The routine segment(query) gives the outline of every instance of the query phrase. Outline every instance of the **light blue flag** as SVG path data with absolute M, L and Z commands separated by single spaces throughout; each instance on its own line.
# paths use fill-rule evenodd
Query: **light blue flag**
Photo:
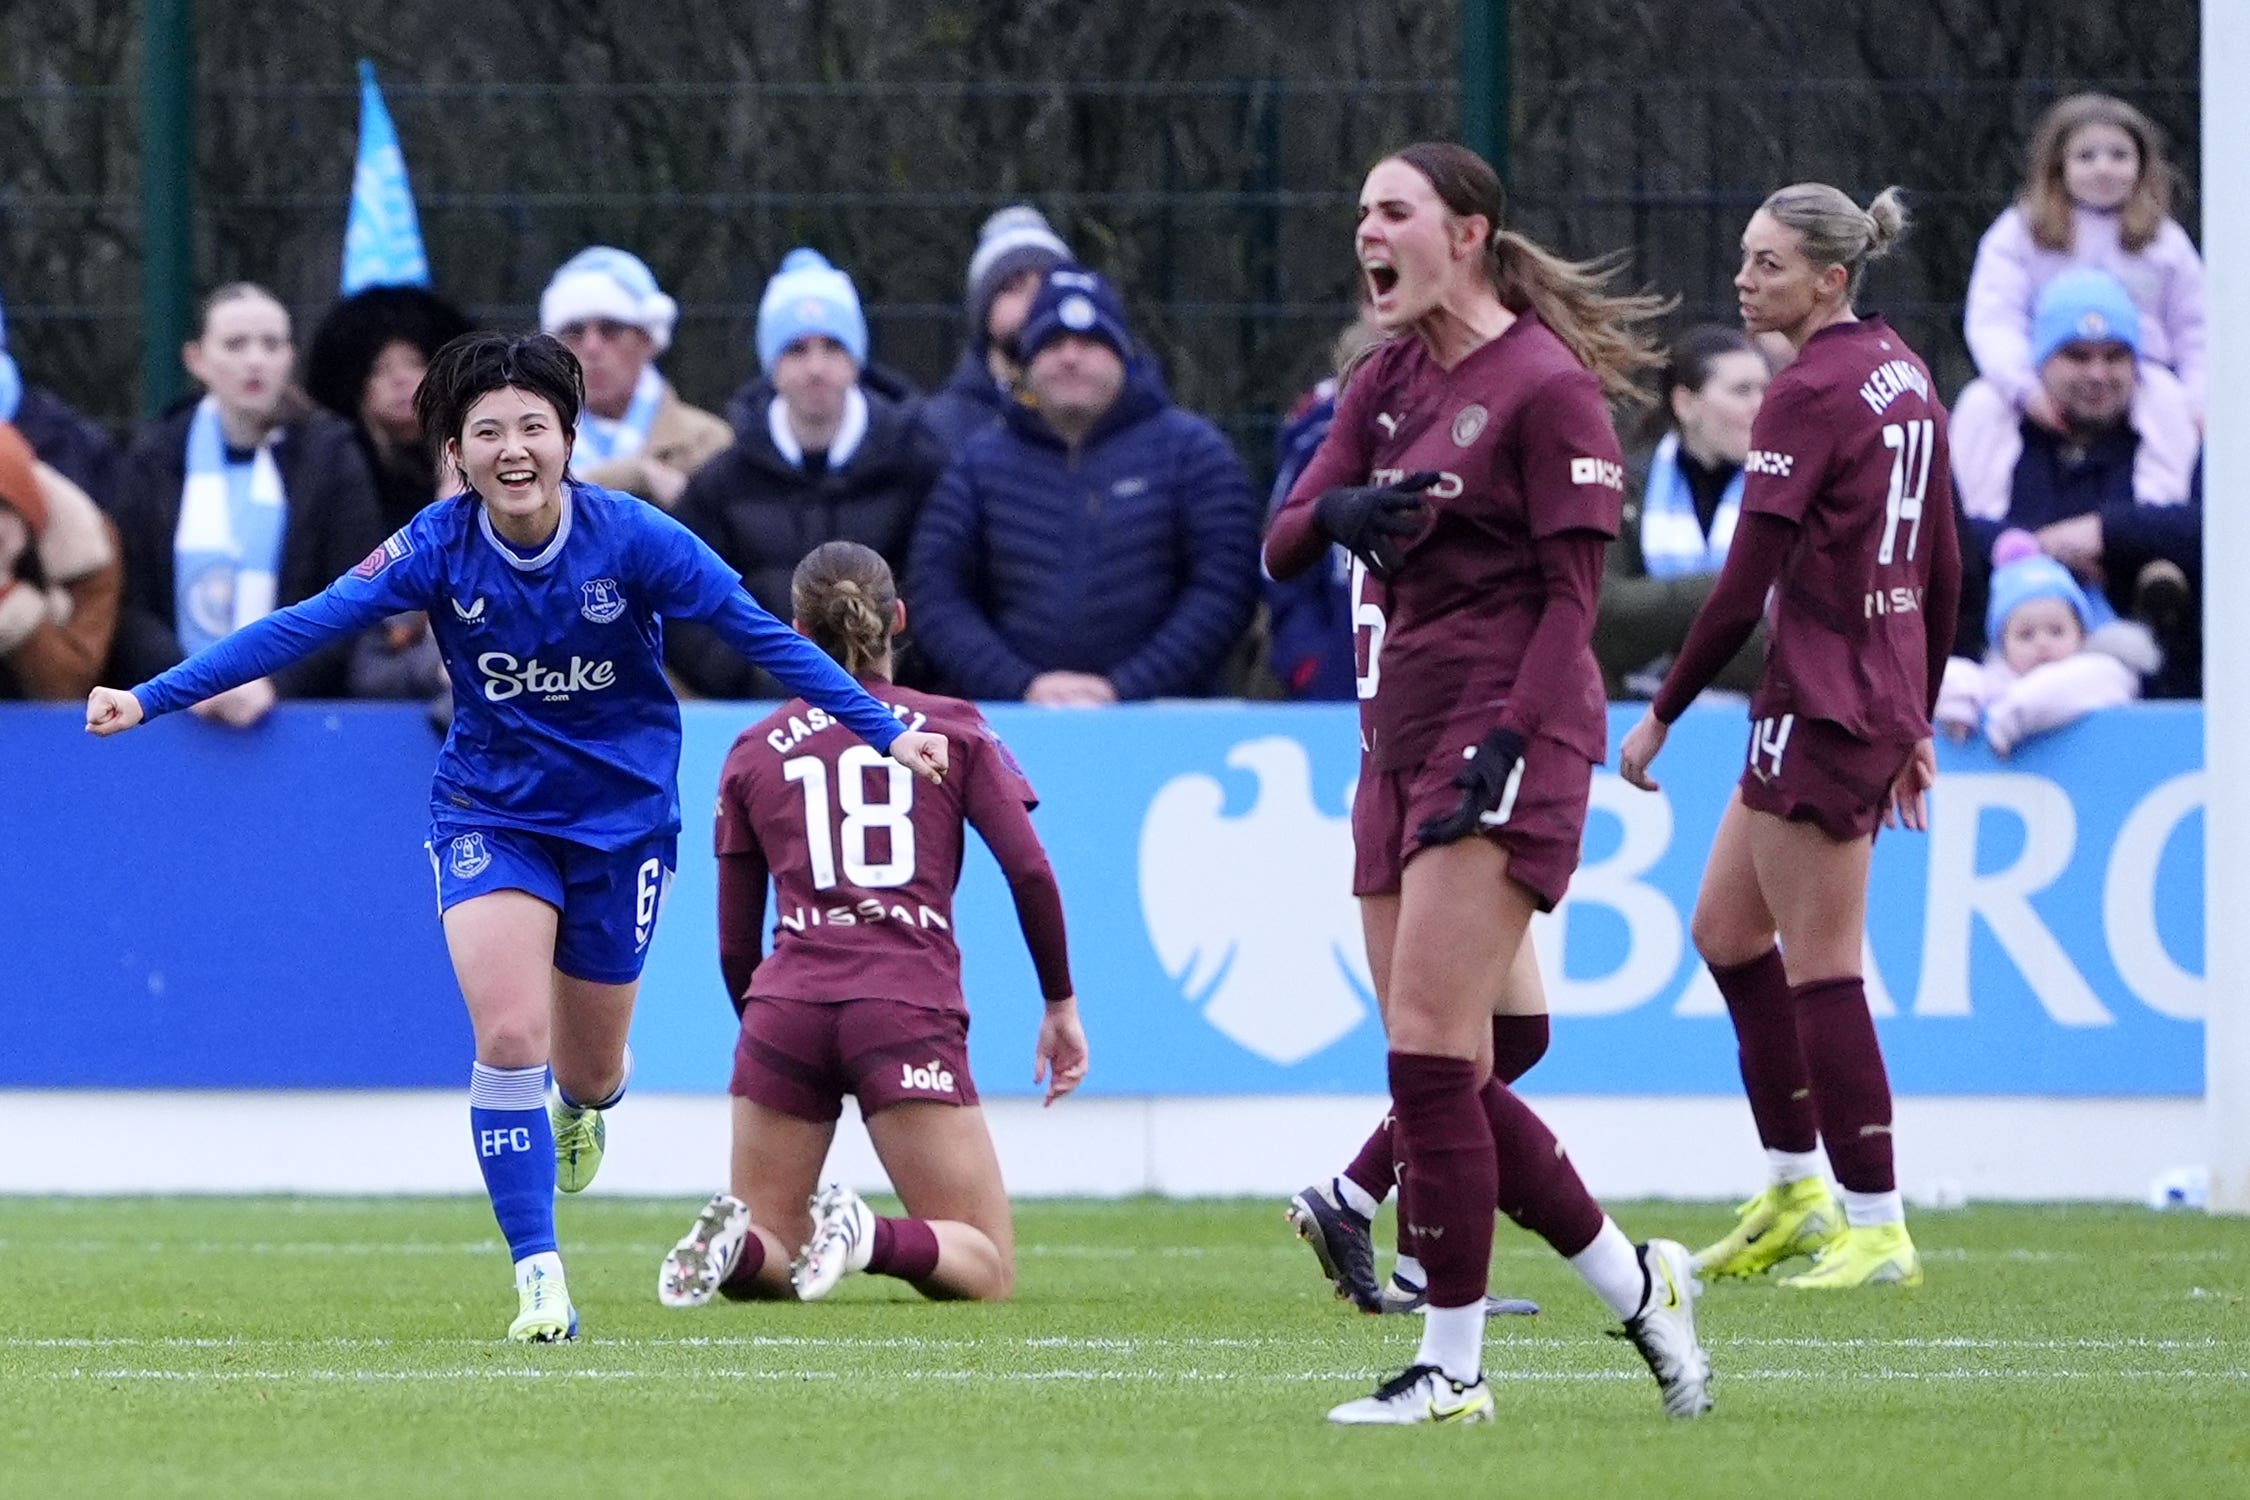
M 430 277 L 417 215 L 398 138 L 370 61 L 360 60 L 361 107 L 358 149 L 343 254 L 341 290 L 346 297 L 366 287 L 386 285 L 428 285 Z

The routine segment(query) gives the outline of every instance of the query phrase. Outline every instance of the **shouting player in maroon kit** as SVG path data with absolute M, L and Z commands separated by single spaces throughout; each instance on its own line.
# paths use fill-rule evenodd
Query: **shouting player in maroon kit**
M 1852 308 L 1866 262 L 1885 253 L 1905 227 L 1895 188 L 1863 210 L 1835 187 L 1803 183 L 1774 193 L 1748 223 L 1736 285 L 1748 329 L 1782 333 L 1800 352 L 1769 389 L 1753 429 L 1740 521 L 1722 571 L 1658 697 L 1621 746 L 1621 774 L 1645 790 L 1669 726 L 1749 636 L 1772 596 L 1771 648 L 1752 706 L 1748 764 L 1714 839 L 1692 926 L 1736 1026 L 1742 1076 L 1773 1174 L 1770 1186 L 1744 1206 L 1736 1231 L 1697 1257 L 1710 1274 L 1754 1276 L 1797 1254 L 1815 1254 L 1812 1268 L 1782 1285 L 1825 1290 L 1923 1279 L 1895 1185 L 1890 1088 L 1861 980 L 1871 842 L 1878 824 L 1923 829 L 1935 766 L 1930 721 L 1957 615 L 1960 569 L 1944 413 L 1923 360 L 1880 318 L 1857 319 Z M 1821 1141 L 1844 1194 L 1840 1212 L 1818 1168 Z
M 1356 245 L 1374 319 L 1390 336 L 1348 383 L 1329 435 L 1272 524 L 1265 561 L 1276 578 L 1304 570 L 1338 541 L 1385 582 L 1386 601 L 1358 607 L 1365 638 L 1362 733 L 1367 759 L 1354 804 L 1355 887 L 1390 1047 L 1389 1082 L 1406 1185 L 1401 1242 L 1426 1268 L 1428 1304 L 1419 1354 L 1405 1372 L 1329 1414 L 1333 1422 L 1397 1424 L 1490 1419 L 1494 1402 L 1480 1366 L 1495 1206 L 1567 1257 L 1624 1323 L 1678 1417 L 1707 1411 L 1709 1364 L 1696 1338 L 1689 1254 L 1668 1240 L 1636 1247 L 1600 1209 L 1543 1123 L 1490 1070 L 1493 1014 L 1533 912 L 1558 902 L 1577 863 L 1593 765 L 1606 753 L 1605 703 L 1590 640 L 1605 546 L 1620 524 L 1624 469 L 1603 391 L 1630 392 L 1630 372 L 1657 359 L 1636 325 L 1660 310 L 1651 300 L 1605 296 L 1601 268 L 1569 264 L 1502 227 L 1502 189 L 1490 165 L 1459 145 L 1419 143 L 1377 163 L 1361 190 Z
M 1008 879 L 1046 1002 L 1033 1069 L 1050 1105 L 1084 1079 L 1089 1056 L 1070 981 L 1060 894 L 1028 812 L 1037 802 L 1020 769 L 973 705 L 891 685 L 891 639 L 906 623 L 889 567 L 871 548 L 839 540 L 819 546 L 795 568 L 791 596 L 796 625 L 911 727 L 941 728 L 957 751 L 948 777 L 933 788 L 892 772 L 832 717 L 794 699 L 739 736 L 723 767 L 717 812 L 721 967 L 742 1023 L 734 1068 L 732 1192 L 716 1194 L 662 1264 L 658 1295 L 667 1306 L 698 1307 L 714 1296 L 822 1298 L 850 1271 L 898 1276 L 933 1298 L 1006 1299 L 1015 1280 L 1011 1212 L 972 1076 L 951 901 L 964 855 L 964 824 L 977 828 Z M 852 1189 L 833 1184 L 814 1194 L 846 1093 L 856 1096 L 873 1144 L 910 1217 L 878 1218 Z M 773 952 L 760 960 L 768 875 L 779 907 Z

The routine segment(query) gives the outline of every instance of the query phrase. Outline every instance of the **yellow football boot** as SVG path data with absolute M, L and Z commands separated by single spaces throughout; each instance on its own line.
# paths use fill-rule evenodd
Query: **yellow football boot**
M 1813 1266 L 1803 1273 L 1781 1279 L 1780 1286 L 1800 1290 L 1840 1290 L 1879 1285 L 1920 1286 L 1925 1276 L 1918 1255 L 1903 1222 L 1850 1228 L 1844 1234 L 1815 1255 Z
M 1752 1278 L 1793 1257 L 1815 1255 L 1842 1237 L 1847 1226 L 1843 1208 L 1824 1178 L 1815 1175 L 1787 1184 L 1774 1184 L 1740 1206 L 1737 1225 L 1727 1236 L 1694 1256 L 1696 1268 L 1704 1276 Z

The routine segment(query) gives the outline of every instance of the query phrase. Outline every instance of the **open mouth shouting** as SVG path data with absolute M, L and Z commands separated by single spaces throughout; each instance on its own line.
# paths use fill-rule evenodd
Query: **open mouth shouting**
M 1366 280 L 1370 304 L 1378 311 L 1385 309 L 1399 285 L 1399 273 L 1386 255 L 1373 252 L 1362 259 L 1362 270 Z

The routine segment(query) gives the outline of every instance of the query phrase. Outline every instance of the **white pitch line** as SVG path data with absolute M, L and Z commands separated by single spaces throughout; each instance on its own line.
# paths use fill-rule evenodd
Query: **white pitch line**
M 767 1383 L 852 1380 L 878 1385 L 888 1382 L 1038 1383 L 1235 1384 L 1344 1382 L 1376 1379 L 1379 1371 L 1356 1369 L 1290 1372 L 1239 1372 L 1218 1370 L 1074 1369 L 999 1372 L 967 1369 L 901 1371 L 877 1375 L 855 1370 L 704 1370 L 682 1372 L 605 1369 L 558 1370 L 524 1367 L 507 1369 L 477 1368 L 426 1371 L 322 1370 L 187 1371 L 123 1368 L 49 1372 L 45 1378 L 54 1382 L 243 1383 L 396 1383 L 543 1380 L 624 1381 L 728 1380 Z M 2240 1383 L 2250 1380 L 2250 1369 L 1996 1371 L 1988 1369 L 1826 1371 L 1784 1368 L 1721 1371 L 1727 1381 L 1778 1381 L 1841 1384 L 1923 1382 L 2006 1384 L 2135 1381 Z M 1509 1384 L 1596 1384 L 1645 1382 L 1645 1372 L 1622 1370 L 1487 1370 L 1488 1379 Z
M 834 1349 L 1044 1349 L 1128 1353 L 1143 1349 L 1286 1350 L 1332 1346 L 1337 1339 L 1323 1333 L 1292 1336 L 1096 1338 L 1045 1336 L 1002 1341 L 966 1338 L 748 1335 L 653 1338 L 592 1337 L 574 1341 L 581 1347 L 637 1349 Z M 2217 1339 L 2089 1338 L 2012 1339 L 1967 1337 L 1721 1338 L 1706 1340 L 1715 1348 L 1766 1348 L 1845 1352 L 1869 1350 L 1974 1350 L 2004 1352 L 2119 1350 L 2175 1351 L 2250 1348 L 2250 1341 Z M 0 1338 L 0 1349 L 200 1349 L 337 1348 L 341 1349 L 491 1347 L 498 1341 L 471 1337 L 402 1339 L 374 1337 L 13 1337 Z M 1608 1337 L 1519 1336 L 1495 1337 L 1492 1350 L 1608 1348 Z

